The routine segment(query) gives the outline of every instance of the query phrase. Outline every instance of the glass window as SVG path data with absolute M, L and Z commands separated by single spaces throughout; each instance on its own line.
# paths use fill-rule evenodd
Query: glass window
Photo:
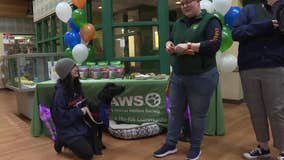
M 182 16 L 182 13 L 180 8 L 180 4 L 179 0 L 168 0 L 169 12 L 169 21 L 173 21 L 173 22 L 177 20 L 178 18 Z
M 101 24 L 102 20 L 102 15 L 101 17 L 102 11 L 102 7 L 101 3 L 102 5 L 102 0 L 92 0 L 92 13 L 93 11 L 92 15 L 93 21 L 94 23 L 92 24 Z
M 45 40 L 46 38 L 45 39 L 44 35 L 46 31 L 44 27 L 45 23 L 44 25 L 44 20 L 42 20 L 41 23 L 40 28 L 41 26 L 40 30 L 41 34 L 40 35 L 41 37 L 40 38 L 41 40 Z
M 102 5 L 101 7 L 102 2 L 101 1 L 103 0 L 92 0 L 92 24 L 95 26 L 96 30 L 94 38 L 93 36 L 92 45 L 92 52 L 94 52 L 96 58 L 99 59 L 103 57 L 103 33 L 101 29 L 98 30 L 99 27 L 97 26 L 101 26 L 102 22 Z
M 158 45 L 159 41 L 159 37 L 158 33 L 157 26 L 146 26 L 144 27 L 123 27 L 114 28 L 114 43 L 115 57 L 128 57 L 145 56 L 149 56 L 158 55 L 159 46 Z
M 124 22 L 143 21 L 156 21 L 157 15 L 157 0 L 144 0 L 140 1 L 134 0 L 113 0 L 113 21 L 116 22 Z
M 61 21 L 57 18 L 55 18 L 56 26 L 56 33 L 57 37 L 61 32 L 60 29 L 61 31 L 61 27 L 60 24 L 61 26 Z
M 48 39 L 48 32 L 49 34 L 48 27 L 48 21 L 46 17 L 45 19 L 43 19 L 41 23 L 42 23 L 41 28 L 41 34 L 42 32 L 41 36 L 41 40 L 45 40 Z
M 102 44 L 103 42 L 102 31 L 100 30 L 101 31 L 96 31 L 95 35 L 92 42 L 93 46 L 92 44 L 94 51 L 96 59 L 97 58 L 102 58 L 103 56 L 103 46 L 102 48 L 103 44 Z
M 43 47 L 42 43 L 38 43 L 37 53 L 38 51 L 39 53 L 43 51 Z
M 38 22 L 36 24 L 37 33 L 37 37 L 36 37 L 38 42 L 39 41 L 42 39 L 42 38 L 41 34 L 42 36 L 42 31 L 41 30 L 42 24 Z
M 51 20 L 49 17 L 47 20 L 47 29 L 48 33 L 47 34 L 48 38 L 52 37 L 51 30 L 52 30 L 51 27 Z
M 61 47 L 60 43 L 60 39 L 57 39 L 56 42 L 56 51 L 59 52 L 62 50 Z

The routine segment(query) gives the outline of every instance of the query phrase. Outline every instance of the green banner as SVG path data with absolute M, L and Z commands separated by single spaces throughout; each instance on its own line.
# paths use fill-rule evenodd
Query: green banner
M 147 122 L 154 122 L 160 125 L 165 126 L 167 125 L 167 114 L 165 108 L 165 95 L 164 93 L 167 82 L 167 78 L 162 80 L 111 80 L 113 82 L 119 85 L 123 85 L 127 88 L 122 94 L 115 97 L 112 102 L 112 111 L 110 117 L 110 119 L 123 123 L 130 123 L 139 124 Z M 93 82 L 88 83 L 88 81 L 83 81 L 83 87 L 86 94 L 89 97 L 96 98 L 94 97 L 103 86 L 102 82 L 103 83 L 107 83 L 109 80 L 105 80 L 103 81 L 99 81 L 99 83 L 91 83 Z
M 167 124 L 167 114 L 165 105 L 165 95 L 164 93 L 167 82 L 167 79 L 157 80 L 153 79 L 147 80 L 111 79 L 105 79 L 101 80 L 81 80 L 85 96 L 92 100 L 95 100 L 98 92 L 100 91 L 107 82 L 111 82 L 115 83 L 119 85 L 124 85 L 127 89 L 120 95 L 115 97 L 112 102 L 112 111 L 110 117 L 112 119 L 122 123 L 131 123 L 140 124 L 146 122 L 154 122 L 166 128 Z M 39 118 L 39 112 L 38 105 L 41 104 L 47 106 L 51 106 L 55 82 L 51 81 L 44 82 L 38 83 L 35 90 L 33 107 L 31 132 L 33 136 L 49 135 L 47 130 L 44 125 Z M 224 117 L 222 100 L 220 90 L 220 85 L 216 90 L 211 99 L 210 106 L 208 114 L 208 123 L 206 131 L 206 135 L 224 135 L 225 131 L 224 122 Z

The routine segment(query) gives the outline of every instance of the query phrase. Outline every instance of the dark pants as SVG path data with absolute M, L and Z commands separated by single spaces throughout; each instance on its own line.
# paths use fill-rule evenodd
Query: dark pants
M 77 139 L 76 140 L 69 144 L 68 143 L 68 148 L 77 156 L 85 160 L 91 160 L 93 156 L 94 152 L 93 151 L 93 141 L 92 137 L 81 137 Z
M 188 103 L 189 105 L 191 116 L 191 148 L 200 148 L 206 126 L 207 114 L 210 103 L 211 96 L 216 88 L 218 81 L 219 76 L 216 67 L 206 72 L 198 75 L 179 75 L 173 74 L 170 81 L 170 103 L 171 101 L 170 110 L 170 114 L 168 122 L 168 129 L 166 141 L 166 144 L 174 146 L 177 144 L 178 139 L 181 127 L 184 121 L 183 119 L 183 115 Z

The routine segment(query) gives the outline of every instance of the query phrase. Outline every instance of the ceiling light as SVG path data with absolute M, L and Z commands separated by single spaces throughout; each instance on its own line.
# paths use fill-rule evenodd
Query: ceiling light
M 176 5 L 180 5 L 182 3 L 180 1 L 176 1 L 175 3 Z

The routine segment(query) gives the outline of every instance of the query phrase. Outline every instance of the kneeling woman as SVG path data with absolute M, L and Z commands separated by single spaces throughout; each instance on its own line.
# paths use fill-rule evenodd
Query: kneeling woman
M 75 154 L 79 157 L 87 160 L 92 159 L 94 153 L 93 149 L 94 143 L 90 128 L 83 122 L 83 117 L 86 113 L 88 109 L 87 107 L 81 106 L 80 102 L 83 102 L 84 96 L 79 78 L 79 70 L 75 63 L 71 59 L 67 58 L 63 58 L 56 63 L 55 70 L 59 77 L 59 78 L 55 87 L 55 91 L 53 97 L 53 108 L 52 106 L 53 119 L 56 127 L 57 137 L 54 147 L 59 154 L 63 145 L 67 147 Z

